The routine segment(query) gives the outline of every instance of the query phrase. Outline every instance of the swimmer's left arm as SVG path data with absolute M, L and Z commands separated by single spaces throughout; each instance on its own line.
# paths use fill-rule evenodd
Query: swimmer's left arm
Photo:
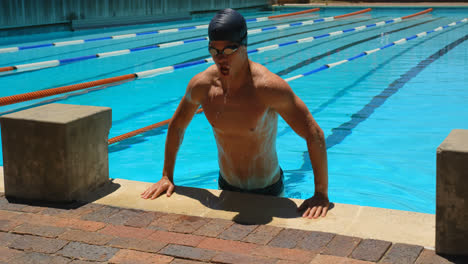
M 312 116 L 304 102 L 295 94 L 287 83 L 278 76 L 275 75 L 263 94 L 267 105 L 276 110 L 297 134 L 306 140 L 310 159 L 313 169 L 314 175 L 315 191 L 314 196 L 304 201 L 299 210 L 305 210 L 302 217 L 315 218 L 321 216 L 325 216 L 328 210 L 329 205 L 328 194 L 328 174 L 327 157 L 324 133 Z

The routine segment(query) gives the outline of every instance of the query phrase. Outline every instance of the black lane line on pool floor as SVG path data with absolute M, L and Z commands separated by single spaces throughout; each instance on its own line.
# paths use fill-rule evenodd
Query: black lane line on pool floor
M 468 34 L 447 45 L 424 60 L 419 63 L 400 77 L 400 78 L 391 83 L 388 87 L 375 97 L 366 105 L 360 110 L 352 115 L 351 116 L 351 120 L 337 127 L 332 129 L 332 134 L 328 136 L 326 140 L 327 144 L 327 149 L 332 147 L 342 142 L 347 136 L 351 134 L 353 129 L 360 123 L 368 119 L 375 109 L 383 105 L 385 101 L 398 91 L 408 82 L 419 74 L 423 70 L 432 63 L 447 53 L 454 48 L 468 39 Z
M 437 18 L 411 25 L 393 30 L 385 32 L 354 42 L 350 43 L 326 52 L 298 63 L 295 65 L 287 68 L 277 73 L 279 76 L 283 76 L 292 72 L 296 70 L 304 67 L 318 60 L 342 51 L 344 50 L 363 43 L 369 41 L 379 38 L 383 35 L 382 34 L 386 35 L 394 33 L 432 22 L 441 19 Z M 277 59 L 284 59 L 292 54 L 288 54 Z M 309 49 L 307 48 L 302 50 Z
M 325 52 L 319 55 L 306 60 L 296 65 L 307 62 L 310 60 L 317 60 L 330 55 L 359 44 L 368 40 L 369 39 L 363 39 L 340 47 L 333 50 L 329 52 Z M 340 97 L 344 95 L 344 92 L 348 89 L 349 85 L 347 88 L 342 89 L 342 91 L 338 93 L 331 99 L 325 103 L 321 104 L 317 110 L 311 111 L 312 115 L 321 111 L 330 104 L 335 101 Z M 440 18 L 422 22 L 405 27 L 384 33 L 387 34 L 394 33 L 398 31 L 403 30 L 431 22 L 435 20 L 439 20 Z M 278 136 L 281 136 L 291 131 L 291 128 L 288 126 L 282 130 L 278 132 Z M 372 71 L 365 75 L 352 85 L 354 85 L 360 82 L 360 80 L 367 78 L 368 74 L 374 73 Z M 381 64 L 383 67 L 388 61 L 384 62 L 386 63 Z M 423 41 L 427 41 L 427 39 Z M 320 45 L 324 43 L 320 43 Z M 282 71 L 286 71 L 286 69 Z M 313 61 L 309 62 L 312 63 Z M 375 69 L 376 70 L 379 68 Z
M 419 46 L 412 46 L 393 56 L 378 66 L 361 77 L 352 84 L 342 89 L 336 93 L 334 97 L 327 102 L 322 104 L 317 108 L 310 113 L 314 114 L 323 110 L 327 106 L 335 101 L 338 97 L 342 97 L 348 90 L 352 88 L 357 84 L 366 79 L 370 76 L 395 59 L 401 56 L 407 52 Z M 308 152 L 304 151 L 302 155 L 303 164 L 300 168 L 292 170 L 285 170 L 288 174 L 292 174 L 294 175 L 285 179 L 285 184 L 296 184 L 302 180 L 306 175 L 307 172 L 312 170 Z M 421 40 L 420 44 L 431 40 L 441 35 L 457 29 L 453 28 L 448 30 Z M 292 129 L 288 126 L 280 132 L 279 131 L 278 136 L 282 136 L 290 130 Z M 301 198 L 300 193 L 288 194 L 294 196 L 287 196 L 292 197 Z M 327 150 L 329 147 L 327 141 Z M 437 54 L 440 50 L 439 51 L 434 54 Z

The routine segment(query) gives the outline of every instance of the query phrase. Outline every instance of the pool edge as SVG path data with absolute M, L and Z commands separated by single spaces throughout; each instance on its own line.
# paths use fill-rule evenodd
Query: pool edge
M 103 188 L 87 197 L 85 201 L 111 206 L 127 208 L 212 218 L 217 218 L 229 220 L 238 219 L 240 215 L 252 223 L 257 223 L 286 228 L 333 233 L 367 239 L 376 239 L 399 243 L 419 245 L 429 249 L 435 249 L 435 215 L 405 211 L 335 203 L 333 207 L 325 218 L 315 219 L 306 219 L 296 216 L 292 208 L 303 201 L 299 199 L 260 196 L 215 190 L 193 188 L 187 187 L 177 187 L 176 191 L 170 198 L 163 196 L 154 200 L 145 200 L 140 198 L 139 194 L 145 190 L 151 183 L 140 182 L 120 179 L 112 180 L 113 189 Z M 0 169 L 0 192 L 4 192 L 3 167 Z M 255 203 L 264 208 L 257 208 L 251 204 Z

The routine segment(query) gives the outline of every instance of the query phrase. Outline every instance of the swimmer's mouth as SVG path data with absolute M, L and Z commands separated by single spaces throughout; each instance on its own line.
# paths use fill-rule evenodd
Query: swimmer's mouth
M 220 68 L 219 66 L 219 70 L 221 73 L 222 74 L 226 76 L 229 75 L 229 71 L 230 71 L 229 67 L 225 67 L 221 66 Z

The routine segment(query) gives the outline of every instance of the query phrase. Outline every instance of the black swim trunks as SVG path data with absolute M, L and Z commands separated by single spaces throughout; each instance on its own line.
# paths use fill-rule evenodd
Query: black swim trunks
M 219 174 L 218 185 L 221 190 L 233 191 L 237 192 L 248 193 L 259 194 L 263 195 L 278 196 L 283 192 L 284 188 L 283 180 L 284 176 L 282 169 L 280 167 L 280 172 L 281 178 L 275 183 L 264 188 L 249 190 L 245 190 L 235 186 L 230 185 L 222 176 L 220 172 Z

